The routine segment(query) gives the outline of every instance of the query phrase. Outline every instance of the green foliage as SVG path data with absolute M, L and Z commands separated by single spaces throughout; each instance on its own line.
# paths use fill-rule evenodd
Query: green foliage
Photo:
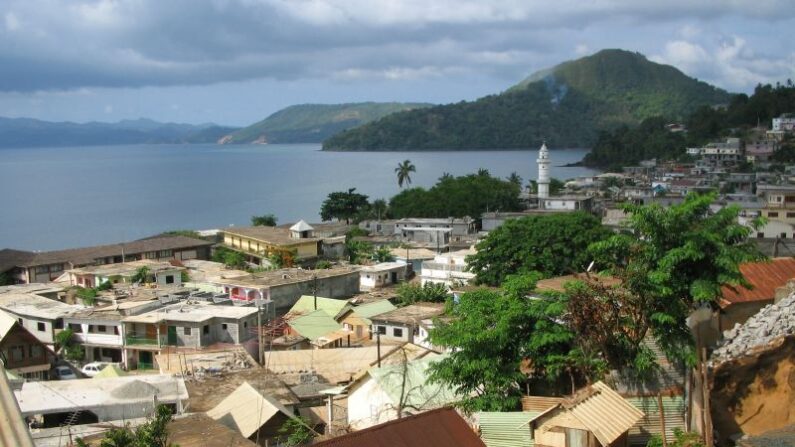
M 264 214 L 266 215 L 254 216 L 251 217 L 251 222 L 252 226 L 268 226 L 275 227 L 277 224 L 277 217 L 273 214 Z
M 182 283 L 190 282 L 191 279 L 190 276 L 189 272 L 186 270 L 182 270 L 180 274 Z
M 277 249 L 269 252 L 267 258 L 273 267 L 277 269 L 291 267 L 293 266 L 297 257 L 297 250 Z
M 317 270 L 326 269 L 328 269 L 332 268 L 332 264 L 330 261 L 326 260 L 321 260 L 317 261 L 314 268 Z
M 448 288 L 444 284 L 428 282 L 424 285 L 409 283 L 401 283 L 397 289 L 397 295 L 401 306 L 412 304 L 418 302 L 446 302 L 450 296 Z
M 387 247 L 381 247 L 374 250 L 372 254 L 372 260 L 379 262 L 391 262 L 395 260 L 395 256 L 391 254 L 391 250 Z
M 642 160 L 654 158 L 665 160 L 675 160 L 685 155 L 686 140 L 683 133 L 674 133 L 669 131 L 664 127 L 669 122 L 661 116 L 645 119 L 638 127 L 623 126 L 615 130 L 602 132 L 599 136 L 592 150 L 583 159 L 584 165 L 614 168 L 636 164 Z
M 318 143 L 334 134 L 381 118 L 390 114 L 429 106 L 429 104 L 415 103 L 380 103 L 369 102 L 365 103 L 335 104 L 307 104 L 291 106 L 278 111 L 261 121 L 239 130 L 230 134 L 230 143 L 250 143 L 262 138 L 269 143 Z
M 64 356 L 70 360 L 82 360 L 85 356 L 84 350 L 83 346 L 75 343 L 73 330 L 70 328 L 66 328 L 55 335 L 55 342 L 58 350 L 62 350 Z
M 322 204 L 320 213 L 323 220 L 328 221 L 333 219 L 344 220 L 347 224 L 362 211 L 369 208 L 368 196 L 361 194 L 355 192 L 356 188 L 351 188 L 346 192 L 332 192 Z
M 370 207 L 370 211 L 371 217 L 380 220 L 387 215 L 388 209 L 388 203 L 383 199 L 376 199 L 371 203 Z
M 298 416 L 286 420 L 278 430 L 278 433 L 287 438 L 283 441 L 283 445 L 288 446 L 297 446 L 310 444 L 317 433 L 310 427 L 311 422 L 306 418 Z
M 243 254 L 225 247 L 216 247 L 213 252 L 211 261 L 223 263 L 229 268 L 242 269 L 246 268 L 247 264 L 245 256 Z
M 411 180 L 410 175 L 412 172 L 416 172 L 416 167 L 408 159 L 400 163 L 399 163 L 397 168 L 395 168 L 395 172 L 397 175 L 397 179 L 399 187 L 402 188 L 404 184 L 409 185 L 411 184 Z
M 630 315 L 624 317 L 632 320 L 631 324 L 620 325 L 628 343 L 624 345 L 632 362 L 644 360 L 638 359 L 640 342 L 649 331 L 670 358 L 694 361 L 691 336 L 685 320 L 698 305 L 714 303 L 720 295 L 722 285 L 746 285 L 745 280 L 739 270 L 739 263 L 762 259 L 761 255 L 747 238 L 752 229 L 738 223 L 739 208 L 730 206 L 712 214 L 709 207 L 715 198 L 715 194 L 699 195 L 690 194 L 682 204 L 664 208 L 656 204 L 647 206 L 625 205 L 624 209 L 630 216 L 628 225 L 632 233 L 617 234 L 607 239 L 593 244 L 589 249 L 599 266 L 622 281 L 621 292 L 626 295 L 618 300 Z
M 467 258 L 470 271 L 476 273 L 478 283 L 499 286 L 509 275 L 537 271 L 546 276 L 562 275 L 585 270 L 592 259 L 586 249 L 590 243 L 608 238 L 612 234 L 595 216 L 582 212 L 531 216 L 509 220 L 493 231 L 477 245 L 477 253 Z
M 678 428 L 674 428 L 674 440 L 664 444 L 660 435 L 654 435 L 647 443 L 646 447 L 662 447 L 666 445 L 669 447 L 707 447 L 702 441 L 701 437 L 698 433 L 692 432 L 685 432 Z
M 137 428 L 133 430 L 128 423 L 124 427 L 112 429 L 105 433 L 104 437 L 100 442 L 100 447 L 179 447 L 168 442 L 168 424 L 173 419 L 171 411 L 168 406 L 160 404 L 156 407 L 155 414 Z M 77 445 L 86 445 L 82 439 L 77 439 Z
M 84 305 L 89 306 L 93 306 L 96 302 L 96 298 L 98 294 L 98 289 L 92 288 L 75 287 L 75 293 L 78 298 L 80 298 Z
M 351 240 L 346 243 L 346 250 L 349 260 L 352 264 L 360 264 L 365 262 L 372 257 L 373 251 L 373 245 L 367 242 Z
M 13 284 L 13 280 L 11 276 L 6 272 L 0 272 L 0 286 L 12 285 Z
M 141 266 L 143 267 L 138 268 L 135 274 L 131 278 L 131 282 L 136 283 L 141 283 L 146 284 L 152 282 L 152 276 L 149 268 L 145 266 Z
M 632 125 L 652 116 L 666 116 L 680 120 L 700 106 L 727 103 L 731 97 L 728 93 L 688 77 L 673 67 L 654 63 L 636 53 L 618 50 L 605 50 L 590 56 L 568 62 L 536 74 L 502 94 L 486 96 L 473 102 L 462 102 L 395 114 L 357 128 L 339 133 L 324 141 L 324 150 L 469 149 L 526 148 L 540 146 L 543 140 L 554 142 L 555 147 L 591 147 L 600 131 L 613 129 L 623 124 Z
M 162 233 L 162 235 L 175 236 L 183 236 L 192 238 L 197 239 L 207 239 L 199 234 L 196 230 L 172 230 Z
M 391 199 L 389 205 L 389 213 L 392 218 L 415 217 L 441 218 L 452 217 L 477 216 L 488 210 L 495 211 L 516 211 L 520 209 L 519 197 L 520 187 L 514 183 L 493 177 L 487 172 L 456 177 L 450 176 L 442 176 L 435 185 L 428 190 L 421 188 L 405 189 Z

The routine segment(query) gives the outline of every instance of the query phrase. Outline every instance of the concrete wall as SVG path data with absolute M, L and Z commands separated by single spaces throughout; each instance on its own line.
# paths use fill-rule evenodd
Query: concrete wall
M 54 345 L 54 321 L 34 318 L 22 315 L 18 315 L 6 310 L 7 313 L 11 315 L 20 322 L 21 318 L 21 325 L 26 329 L 40 341 L 45 344 L 50 345 Z M 39 330 L 39 323 L 43 324 L 43 330 Z
M 354 430 L 360 430 L 375 425 L 395 419 L 397 415 L 391 400 L 387 395 L 375 381 L 367 377 L 348 395 L 348 423 Z
M 317 295 L 329 298 L 340 298 L 349 297 L 358 293 L 360 289 L 359 276 L 359 271 L 354 271 L 343 275 L 339 275 L 327 278 L 317 278 Z M 295 304 L 300 296 L 307 294 L 312 294 L 312 279 L 298 283 L 294 283 L 270 287 L 270 298 L 274 303 L 276 315 L 283 315 Z
M 379 322 L 373 321 L 374 330 L 374 334 L 378 332 L 378 328 L 381 327 L 385 328 L 386 333 L 382 333 L 380 337 L 382 341 L 390 341 L 413 342 L 414 336 L 411 328 L 405 326 L 383 322 Z M 398 336 L 395 335 L 395 329 L 402 330 L 402 335 Z

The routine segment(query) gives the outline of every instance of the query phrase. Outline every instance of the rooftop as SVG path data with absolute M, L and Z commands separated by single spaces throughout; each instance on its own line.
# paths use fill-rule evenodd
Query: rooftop
M 217 318 L 240 319 L 257 313 L 257 308 L 250 306 L 237 306 L 215 305 L 211 303 L 194 301 L 185 301 L 137 315 L 127 317 L 123 319 L 124 322 L 137 323 L 155 323 L 166 321 L 192 322 L 197 323 L 207 321 Z
M 419 325 L 422 320 L 432 318 L 441 315 L 444 311 L 445 307 L 445 303 L 417 303 L 380 314 L 372 316 L 370 319 L 374 321 L 394 323 L 410 325 Z
M 565 284 L 575 281 L 588 281 L 601 284 L 608 287 L 618 285 L 621 281 L 611 276 L 602 276 L 595 274 L 580 273 L 578 274 L 566 275 L 540 280 L 536 283 L 536 291 L 544 291 L 565 292 Z
M 84 308 L 83 306 L 75 305 L 69 305 L 52 299 L 46 298 L 30 293 L 12 293 L 0 294 L 0 308 L 17 315 L 22 315 L 50 320 L 61 318 Z
M 795 278 L 795 258 L 775 258 L 769 261 L 764 261 L 744 263 L 740 265 L 740 271 L 751 286 L 751 289 L 740 286 L 733 287 L 724 286 L 719 304 L 724 308 L 732 304 L 773 300 L 776 289 L 786 285 L 789 280 Z
M 336 384 L 349 381 L 362 370 L 366 370 L 377 361 L 378 353 L 376 346 L 362 347 L 318 349 L 310 349 L 290 351 L 274 351 L 265 353 L 265 366 L 288 384 L 293 384 L 292 380 L 297 379 L 298 374 L 315 373 L 329 383 Z M 382 345 L 382 356 L 386 356 L 390 348 Z
M 230 286 L 235 286 L 255 288 L 264 288 L 283 285 L 309 281 L 315 278 L 321 279 L 354 273 L 358 273 L 358 267 L 336 267 L 329 269 L 308 270 L 299 268 L 289 268 L 255 273 L 244 276 L 220 280 L 219 283 Z
M 149 270 L 151 274 L 155 274 L 166 271 L 174 271 L 183 270 L 183 268 L 172 265 L 170 262 L 145 259 L 141 260 L 121 263 L 97 265 L 98 266 L 87 266 L 73 269 L 69 271 L 76 274 L 87 274 L 105 277 L 116 276 L 121 276 L 125 277 L 134 276 L 138 270 L 145 267 Z
M 307 243 L 308 242 L 316 242 L 321 239 L 309 238 L 296 239 L 291 237 L 290 230 L 285 228 L 262 226 L 255 226 L 253 227 L 236 227 L 224 229 L 223 233 L 257 240 L 271 245 L 280 246 L 288 246 Z
M 292 413 L 273 397 L 254 388 L 248 382 L 244 382 L 214 407 L 206 412 L 209 417 L 240 433 L 247 438 L 255 433 L 272 418 L 280 413 L 290 418 Z
M 405 262 L 399 261 L 394 261 L 392 262 L 383 262 L 376 264 L 363 266 L 361 269 L 362 272 L 381 272 L 388 271 L 396 269 L 405 269 L 407 265 Z
M 336 315 L 346 307 L 351 307 L 347 300 L 321 297 L 316 297 L 308 295 L 302 295 L 290 309 L 287 314 L 293 316 L 297 316 L 310 313 L 316 310 L 322 310 L 332 317 Z
M 270 395 L 284 405 L 295 405 L 299 403 L 298 399 L 290 390 L 279 377 L 259 367 L 254 367 L 249 369 L 234 371 L 228 371 L 215 375 L 207 375 L 200 379 L 192 379 L 185 382 L 189 396 L 188 405 L 188 410 L 192 412 L 205 412 L 217 406 L 223 399 L 234 391 L 243 383 L 247 383 L 262 394 Z

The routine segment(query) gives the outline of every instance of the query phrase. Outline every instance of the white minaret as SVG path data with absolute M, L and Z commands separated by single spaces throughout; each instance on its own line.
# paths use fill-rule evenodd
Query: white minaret
M 550 181 L 549 172 L 549 153 L 545 141 L 540 148 L 537 161 L 538 167 L 538 174 L 537 185 L 538 189 L 537 194 L 539 199 L 549 198 L 549 185 Z

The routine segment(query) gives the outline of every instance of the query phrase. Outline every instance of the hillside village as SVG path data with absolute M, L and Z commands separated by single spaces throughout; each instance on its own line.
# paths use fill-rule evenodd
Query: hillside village
M 568 180 L 552 191 L 555 157 L 543 144 L 537 158 L 539 177 L 518 195 L 524 210 L 457 218 L 364 219 L 233 227 L 190 234 L 167 234 L 109 245 L 45 252 L 0 249 L 0 348 L 4 373 L 0 386 L 5 423 L 30 435 L 18 445 L 98 445 L 111 429 L 149 425 L 164 407 L 174 414 L 168 422 L 169 442 L 182 446 L 315 445 L 557 446 L 733 445 L 787 445 L 795 439 L 795 400 L 791 378 L 795 369 L 795 165 L 774 172 L 771 161 L 782 141 L 795 135 L 795 115 L 785 114 L 754 130 L 747 139 L 731 138 L 686 150 L 693 162 L 645 160 L 621 171 Z M 600 241 L 623 236 L 632 244 L 655 243 L 637 219 L 656 209 L 676 210 L 670 218 L 685 216 L 712 229 L 729 231 L 725 238 L 698 246 L 686 235 L 668 233 L 664 239 L 686 238 L 683 246 L 665 245 L 666 250 L 680 250 L 677 259 L 650 263 L 655 272 L 681 258 L 704 259 L 691 252 L 717 248 L 711 263 L 681 264 L 693 282 L 681 286 L 688 296 L 715 271 L 717 294 L 694 298 L 677 311 L 675 324 L 651 319 L 620 369 L 606 350 L 578 341 L 566 341 L 598 358 L 559 365 L 542 356 L 560 345 L 517 347 L 496 332 L 518 336 L 529 330 L 501 317 L 526 304 L 531 312 L 561 296 L 583 307 L 559 314 L 534 315 L 530 341 L 544 330 L 566 328 L 579 336 L 600 318 L 595 296 L 610 304 L 644 293 L 665 295 L 609 262 L 579 264 L 576 270 L 536 276 L 517 267 L 498 281 L 486 280 L 483 270 L 509 266 L 484 265 L 496 251 L 495 239 L 519 230 L 516 222 L 554 222 L 548 216 L 574 215 L 595 219 Z M 499 365 L 471 366 L 476 371 L 509 369 L 513 375 L 498 386 L 483 377 L 465 377 L 461 362 L 490 356 L 498 348 Z M 667 344 L 681 339 L 659 337 L 655 330 L 685 328 L 694 355 L 691 359 L 671 358 Z M 646 357 L 653 365 L 642 376 L 635 374 Z M 739 261 L 738 278 L 732 278 L 728 260 Z M 722 227 L 706 215 L 737 220 Z M 369 246 L 368 253 L 353 257 L 351 248 Z M 683 125 L 671 124 L 669 132 L 687 132 Z M 696 197 L 709 198 L 703 213 Z M 518 352 L 522 357 L 513 363 L 505 355 Z M 579 314 L 594 319 L 578 325 Z M 542 244 L 534 248 L 539 253 L 552 249 Z M 557 366 L 559 378 L 547 380 Z

